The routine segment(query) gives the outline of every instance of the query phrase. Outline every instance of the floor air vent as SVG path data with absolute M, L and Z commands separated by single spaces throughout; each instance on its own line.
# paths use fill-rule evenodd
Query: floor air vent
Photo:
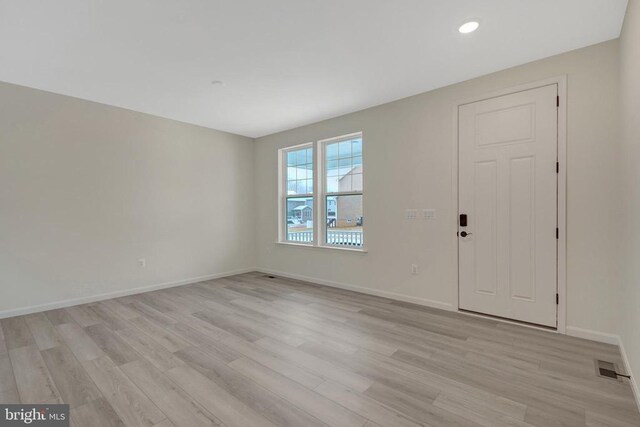
M 617 367 L 615 363 L 599 360 L 595 360 L 596 368 L 596 372 L 598 376 L 618 381 L 621 381 L 617 372 Z

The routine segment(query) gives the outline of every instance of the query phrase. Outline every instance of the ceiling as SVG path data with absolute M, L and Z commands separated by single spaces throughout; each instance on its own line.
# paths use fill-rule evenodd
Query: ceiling
M 618 37 L 628 0 L 189 0 L 0 0 L 0 80 L 125 108 L 252 137 L 258 137 L 388 102 L 527 62 Z M 456 29 L 470 17 L 482 22 L 476 33 L 461 35 Z

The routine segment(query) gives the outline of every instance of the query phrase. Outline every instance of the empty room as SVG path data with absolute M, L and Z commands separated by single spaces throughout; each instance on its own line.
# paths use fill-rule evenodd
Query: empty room
M 0 426 L 289 427 L 342 426 L 373 427 L 444 426 L 640 426 L 640 0 L 128 0 L 0 0 Z

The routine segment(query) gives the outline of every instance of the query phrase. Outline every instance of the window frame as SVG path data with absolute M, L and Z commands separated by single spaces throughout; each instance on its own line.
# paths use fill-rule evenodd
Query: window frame
M 327 234 L 326 199 L 331 196 L 361 196 L 363 201 L 362 210 L 362 218 L 365 218 L 364 205 L 365 184 L 364 159 L 365 146 L 363 132 L 355 132 L 339 136 L 282 148 L 278 150 L 279 170 L 279 210 L 278 214 L 279 234 L 278 243 L 298 246 L 360 252 L 367 252 L 365 244 L 361 246 L 354 246 L 331 244 L 327 243 Z M 327 179 L 325 165 L 325 158 L 327 145 L 353 139 L 362 138 L 362 163 L 363 167 L 362 178 L 362 187 L 361 191 L 330 192 L 326 191 L 326 183 Z M 288 170 L 287 155 L 291 151 L 312 147 L 313 157 L 313 193 L 302 195 L 288 196 L 287 174 Z M 313 240 L 309 242 L 288 241 L 287 214 L 287 201 L 291 198 L 301 198 L 304 197 L 313 198 Z M 364 240 L 365 230 L 365 222 L 362 226 L 362 235 Z

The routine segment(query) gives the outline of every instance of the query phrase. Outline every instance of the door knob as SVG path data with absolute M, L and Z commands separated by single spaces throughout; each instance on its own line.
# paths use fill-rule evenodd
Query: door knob
M 471 233 L 467 233 L 466 231 L 462 231 L 460 234 L 460 236 L 464 238 L 464 237 L 468 237 L 466 236 L 473 234 Z

